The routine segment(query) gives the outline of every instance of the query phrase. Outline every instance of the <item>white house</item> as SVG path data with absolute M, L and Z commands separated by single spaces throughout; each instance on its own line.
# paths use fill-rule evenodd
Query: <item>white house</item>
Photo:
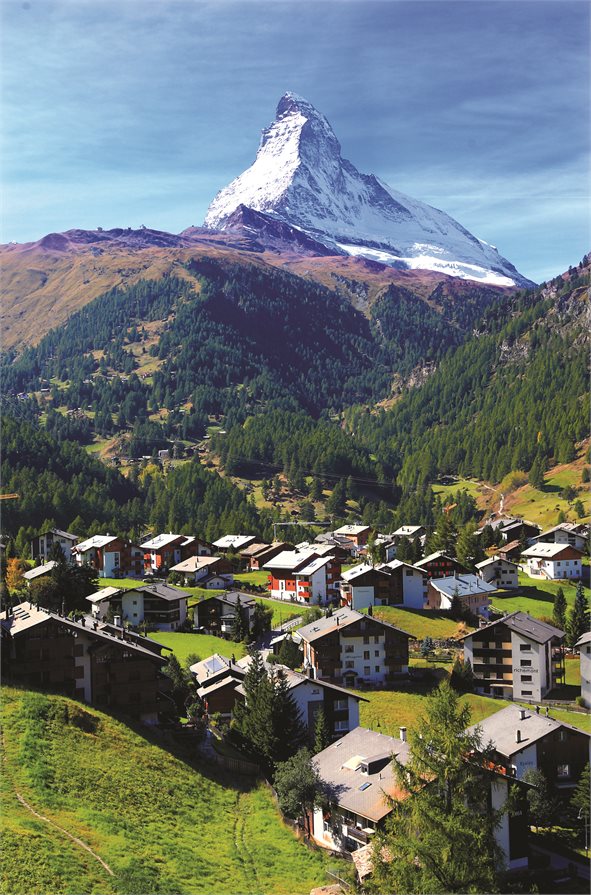
M 541 578 L 550 580 L 567 579 L 580 579 L 582 574 L 582 567 L 581 552 L 574 547 L 559 543 L 552 543 L 538 542 L 522 552 L 521 558 L 525 565 L 527 574 L 533 578 Z
M 523 612 L 516 611 L 464 637 L 464 659 L 470 661 L 474 673 L 476 689 L 483 693 L 527 701 L 541 701 L 564 677 L 564 659 L 562 645 L 565 636 L 564 632 Z
M 162 631 L 174 631 L 181 628 L 187 617 L 187 601 L 189 594 L 185 591 L 159 583 L 142 585 L 130 589 L 104 588 L 86 598 L 92 605 L 92 615 L 98 619 L 105 618 L 109 605 L 114 615 L 133 627 L 137 627 L 142 623 Z
M 515 588 L 519 586 L 518 575 L 518 564 L 509 560 L 502 559 L 498 556 L 495 556 L 476 564 L 476 568 L 479 576 L 482 580 L 488 583 L 493 584 L 498 588 Z
M 476 615 L 488 618 L 490 607 L 490 596 L 497 591 L 497 586 L 486 582 L 478 576 L 471 574 L 459 575 L 455 574 L 444 578 L 429 580 L 427 588 L 426 608 L 436 610 L 450 610 L 455 596 L 457 596 L 463 608 Z
M 185 584 L 197 585 L 212 589 L 223 589 L 231 586 L 234 580 L 232 569 L 229 561 L 222 557 L 212 556 L 192 556 L 169 568 L 171 572 L 177 572 L 183 575 Z
M 40 560 L 45 564 L 49 559 L 52 548 L 55 544 L 59 544 L 63 552 L 66 562 L 71 560 L 72 549 L 78 540 L 78 536 L 69 532 L 54 528 L 44 532 L 31 540 L 31 555 L 33 560 Z
M 256 541 L 256 537 L 252 535 L 246 535 L 238 534 L 234 535 L 230 534 L 223 537 L 213 542 L 213 546 L 218 550 L 222 552 L 238 552 Z
M 581 696 L 584 704 L 587 708 L 591 708 L 591 633 L 587 632 L 577 641 L 576 645 L 579 649 L 581 681 Z
M 561 544 L 570 546 L 584 553 L 586 546 L 586 538 L 585 533 L 581 526 L 573 523 L 561 523 L 541 533 L 535 540 L 536 544 L 546 543 Z
M 402 561 L 394 559 L 378 567 L 379 569 L 388 573 L 392 582 L 392 593 L 389 600 L 388 605 L 401 605 L 406 608 L 417 609 L 423 609 L 426 597 L 427 583 L 427 576 L 423 570 Z

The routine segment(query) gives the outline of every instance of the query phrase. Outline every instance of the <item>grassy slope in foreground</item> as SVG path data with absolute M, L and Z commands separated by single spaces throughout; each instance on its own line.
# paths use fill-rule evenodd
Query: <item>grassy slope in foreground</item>
M 2 709 L 6 768 L 3 777 L 3 806 L 2 891 L 14 895 L 43 892 L 58 894 L 76 892 L 129 895 L 133 892 L 168 893 L 272 893 L 278 895 L 305 893 L 324 882 L 324 857 L 307 849 L 281 821 L 268 790 L 261 785 L 236 789 L 242 784 L 204 766 L 203 773 L 195 770 L 109 716 L 62 697 L 4 687 Z M 17 790 L 33 808 L 91 846 L 115 873 L 111 878 L 95 859 L 55 829 L 33 817 L 16 799 Z

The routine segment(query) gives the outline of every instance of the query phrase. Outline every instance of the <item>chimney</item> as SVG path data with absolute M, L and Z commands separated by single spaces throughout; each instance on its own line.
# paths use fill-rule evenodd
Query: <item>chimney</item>
M 521 741 L 521 730 L 517 729 L 516 732 L 515 739 L 516 743 L 520 743 Z
M 403 727 L 400 727 L 400 740 L 403 742 L 407 742 L 407 729 L 405 726 L 401 726 Z
M 524 708 L 520 708 L 520 710 L 519 714 L 520 720 L 525 720 L 526 716 L 526 711 Z

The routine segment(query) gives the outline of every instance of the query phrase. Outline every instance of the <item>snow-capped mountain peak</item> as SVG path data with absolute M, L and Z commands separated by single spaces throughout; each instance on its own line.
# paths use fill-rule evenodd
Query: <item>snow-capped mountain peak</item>
M 234 211 L 241 205 L 301 230 L 336 253 L 360 256 L 398 267 L 429 269 L 468 279 L 505 286 L 530 284 L 495 248 L 478 239 L 444 212 L 394 190 L 374 175 L 362 174 L 341 155 L 341 147 L 328 121 L 310 102 L 289 91 L 279 100 L 275 119 L 263 132 L 255 161 L 247 170 L 219 192 L 209 207 L 204 224 L 206 228 L 222 230 L 232 227 Z

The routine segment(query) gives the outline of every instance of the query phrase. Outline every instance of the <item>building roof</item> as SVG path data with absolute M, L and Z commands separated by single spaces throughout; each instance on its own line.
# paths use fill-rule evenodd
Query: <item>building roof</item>
M 377 572 L 380 570 L 368 563 L 362 563 L 343 572 L 342 575 L 343 580 L 347 581 L 351 581 L 369 572 L 373 571 Z
M 171 544 L 181 538 L 183 538 L 183 544 L 190 543 L 192 539 L 189 539 L 182 535 L 170 533 L 162 533 L 146 541 L 139 546 L 143 549 L 150 550 L 159 550 Z
M 56 528 L 52 528 L 45 531 L 41 533 L 38 537 L 42 537 L 48 534 L 53 534 L 66 539 L 74 541 L 78 540 L 78 536 L 72 533 L 61 530 Z
M 511 704 L 469 728 L 469 732 L 474 732 L 478 726 L 481 730 L 483 743 L 493 742 L 495 748 L 501 755 L 509 757 L 520 752 L 535 742 L 561 728 L 577 731 L 587 737 L 591 735 L 571 725 L 520 707 L 519 705 Z M 517 742 L 517 731 L 520 731 L 521 739 Z
M 461 638 L 463 640 L 473 636 L 479 635 L 500 624 L 504 624 L 516 633 L 538 643 L 544 644 L 556 637 L 563 638 L 566 634 L 557 628 L 531 616 L 526 613 L 520 611 L 516 611 L 500 619 Z
M 58 565 L 57 561 L 52 560 L 42 565 L 29 570 L 23 573 L 23 578 L 28 581 L 30 581 L 42 576 L 48 574 Z
M 495 585 L 485 582 L 477 575 L 471 574 L 458 574 L 436 579 L 431 579 L 430 585 L 441 594 L 451 597 L 456 593 L 460 597 L 482 594 L 490 594 L 498 591 Z
M 477 569 L 485 568 L 496 563 L 501 562 L 512 566 L 516 569 L 518 569 L 518 564 L 506 559 L 503 559 L 499 556 L 494 556 L 476 564 Z
M 93 638 L 100 639 L 119 646 L 124 646 L 126 650 L 130 649 L 158 660 L 162 665 L 166 660 L 151 648 L 144 647 L 138 641 L 143 639 L 138 635 L 128 636 L 123 628 L 116 628 L 96 622 L 89 624 L 78 622 L 45 609 L 41 609 L 28 602 L 23 602 L 14 608 L 8 619 L 3 618 L 0 623 L 2 628 L 12 636 L 18 636 L 29 629 L 53 619 L 77 632 L 82 632 Z M 149 641 L 153 645 L 155 641 Z
M 109 600 L 110 598 L 123 592 L 124 588 L 110 587 L 104 587 L 86 597 L 86 600 L 94 604 L 100 603 L 104 600 Z
M 335 535 L 354 536 L 362 534 L 370 530 L 370 526 L 364 525 L 346 524 L 333 531 Z
M 387 797 L 399 800 L 406 797 L 396 781 L 391 761 L 393 753 L 403 764 L 409 759 L 410 751 L 408 743 L 358 726 L 341 739 L 329 746 L 314 757 L 314 763 L 322 780 L 335 792 L 334 800 L 340 807 L 377 823 L 392 810 Z M 361 768 L 368 768 L 366 773 Z
M 237 550 L 245 547 L 256 540 L 255 536 L 249 535 L 235 534 L 237 535 L 227 535 L 213 542 L 213 546 L 223 549 L 233 549 Z
M 579 553 L 583 552 L 571 545 L 562 543 L 551 543 L 539 542 L 522 551 L 522 557 L 543 558 L 552 559 L 559 556 L 564 550 L 574 550 Z
M 403 525 L 393 532 L 392 536 L 395 537 L 405 536 L 406 537 L 416 535 L 419 531 L 424 530 L 424 526 L 418 525 Z
M 501 532 L 506 532 L 513 528 L 520 527 L 518 526 L 524 525 L 531 528 L 536 529 L 539 531 L 541 530 L 539 525 L 530 521 L 523 519 L 515 519 L 501 526 Z
M 173 587 L 163 583 L 154 583 L 152 584 L 143 584 L 133 588 L 129 589 L 168 601 L 172 601 L 190 597 L 190 593 L 179 588 Z
M 514 540 L 507 543 L 498 548 L 500 552 L 508 552 L 517 549 L 521 547 L 521 540 Z
M 76 545 L 73 549 L 76 553 L 82 553 L 94 548 L 102 548 L 115 541 L 118 540 L 117 536 L 113 536 L 106 534 L 108 535 L 95 535 Z
M 558 531 L 564 531 L 569 534 L 573 534 L 583 536 L 580 532 L 576 531 L 577 526 L 570 523 L 560 523 L 546 530 L 542 531 L 539 536 L 537 536 L 536 540 L 539 540 L 545 537 Z
M 379 570 L 385 570 L 396 571 L 397 569 L 405 567 L 410 569 L 414 572 L 418 572 L 424 575 L 423 570 L 418 568 L 411 564 L 405 562 L 401 560 L 393 559 L 395 560 L 390 561 L 379 566 Z
M 241 679 L 243 678 L 247 669 L 228 658 L 219 654 L 214 654 L 194 664 L 189 668 L 190 672 L 194 674 L 198 682 L 201 687 L 208 687 L 207 681 L 211 680 L 212 682 L 221 676 L 225 678 L 234 675 Z
M 310 557 L 316 554 L 316 551 L 308 548 L 301 551 L 294 550 L 283 551 L 265 563 L 263 569 L 279 569 L 294 570 L 299 566 L 306 563 Z
M 307 642 L 313 642 L 340 628 L 344 628 L 358 621 L 370 618 L 375 623 L 386 628 L 390 628 L 408 637 L 413 636 L 406 632 L 377 618 L 371 617 L 350 608 L 344 607 L 335 612 L 330 616 L 326 616 L 315 621 L 301 628 L 294 632 L 294 636 Z
M 272 547 L 270 544 L 261 542 L 255 542 L 250 544 L 243 548 L 240 552 L 242 556 L 251 557 L 256 555 L 257 553 L 264 552 Z
M 212 565 L 214 565 L 220 561 L 221 557 L 215 556 L 193 556 L 170 567 L 170 571 L 175 571 L 185 573 L 190 573 L 199 571 Z
M 414 563 L 415 567 L 421 567 L 426 564 L 432 561 L 442 558 L 447 560 L 451 562 L 458 562 L 454 559 L 445 554 L 443 551 L 437 551 L 433 553 Z
M 336 558 L 332 555 L 322 556 L 313 558 L 303 567 L 295 570 L 295 575 L 312 575 L 320 569 L 328 564 Z
M 588 632 L 584 634 L 577 640 L 575 646 L 580 646 L 591 642 L 591 632 Z
M 256 603 L 256 599 L 253 595 L 237 591 L 231 591 L 223 594 L 214 595 L 205 598 L 199 602 L 198 606 L 202 606 L 206 601 L 215 600 L 234 606 L 250 606 Z

